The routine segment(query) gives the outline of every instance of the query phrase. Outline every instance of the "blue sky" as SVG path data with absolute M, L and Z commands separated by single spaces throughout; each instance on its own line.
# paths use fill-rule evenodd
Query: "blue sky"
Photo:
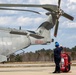
M 25 12 L 13 11 L 4 11 L 0 10 L 0 26 L 6 27 L 17 28 L 20 26 L 23 28 L 21 29 L 28 30 L 36 30 L 39 25 L 43 22 L 44 22 L 47 17 L 48 16 L 44 15 L 44 13 L 48 12 L 43 9 L 39 8 L 35 9 L 37 8 L 25 8 L 27 9 L 31 9 L 39 11 L 41 14 L 42 12 L 42 15 L 38 15 L 34 13 Z M 53 36 L 54 32 L 54 27 L 51 31 L 51 37 L 55 39 L 54 40 L 59 42 L 59 43 L 65 47 L 67 47 L 71 48 L 75 46 L 76 46 L 76 0 L 62 0 L 61 3 L 61 8 L 66 12 L 74 17 L 74 21 L 71 21 L 63 17 L 60 18 L 60 22 L 59 26 L 58 35 L 56 38 Z M 0 3 L 15 3 L 19 4 L 17 3 L 28 4 L 57 4 L 57 0 L 0 0 Z M 49 45 L 43 45 L 31 46 L 25 49 L 24 48 L 25 52 L 26 52 L 38 50 L 43 48 L 47 49 L 51 48 L 49 49 L 53 49 L 54 47 L 54 42 Z

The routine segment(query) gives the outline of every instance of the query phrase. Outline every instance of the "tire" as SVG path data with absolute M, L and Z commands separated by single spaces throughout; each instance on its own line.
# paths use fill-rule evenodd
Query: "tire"
M 70 62 L 71 64 L 71 59 L 69 55 L 68 56 L 68 63 L 69 61 L 68 69 L 68 73 L 70 71 L 71 67 Z
M 70 61 L 71 63 L 71 59 L 69 55 L 68 56 L 68 64 L 69 62 L 68 66 L 65 67 L 65 71 L 63 72 L 69 72 L 71 68 Z M 67 71 L 67 69 L 68 69 L 68 70 Z

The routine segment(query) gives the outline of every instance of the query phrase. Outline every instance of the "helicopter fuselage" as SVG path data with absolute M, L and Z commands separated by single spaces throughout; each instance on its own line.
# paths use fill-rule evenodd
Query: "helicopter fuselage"
M 24 48 L 30 45 L 31 41 L 30 43 L 29 37 L 28 39 L 27 36 L 20 35 L 10 34 L 9 31 L 0 31 L 0 54 L 3 55 L 7 56 L 8 55 L 15 52 L 16 51 Z

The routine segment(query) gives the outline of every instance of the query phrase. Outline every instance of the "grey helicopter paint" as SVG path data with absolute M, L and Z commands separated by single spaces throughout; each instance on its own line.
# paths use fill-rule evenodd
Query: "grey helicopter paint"
M 31 10 L 17 9 L 13 9 L 10 7 L 37 7 L 42 8 L 48 11 L 49 12 L 45 14 L 49 17 L 44 21 L 46 22 L 44 22 L 38 27 L 36 31 L 21 30 L 20 28 L 20 30 L 11 28 L 4 28 L 0 27 L 0 62 L 6 61 L 7 59 L 6 55 L 7 56 L 21 49 L 23 49 L 29 47 L 31 45 L 37 45 L 41 44 L 42 45 L 46 44 L 47 46 L 47 43 L 51 43 L 53 40 L 50 35 L 51 31 L 50 30 L 55 26 L 54 36 L 55 36 L 56 38 L 58 29 L 59 21 L 60 16 L 62 16 L 70 20 L 73 20 L 74 18 L 66 13 L 61 9 L 60 8 L 60 4 L 61 0 L 58 1 L 58 6 L 56 5 L 46 5 L 48 4 L 43 5 L 39 5 L 25 4 L 0 4 L 0 10 L 11 10 L 24 11 L 33 12 L 39 14 L 40 14 L 39 12 Z M 10 8 L 7 8 L 8 7 Z

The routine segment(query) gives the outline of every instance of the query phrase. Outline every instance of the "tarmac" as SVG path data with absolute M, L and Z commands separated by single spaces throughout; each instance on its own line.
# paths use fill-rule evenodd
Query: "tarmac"
M 54 71 L 55 67 L 53 63 L 52 64 L 48 63 L 47 64 L 43 63 L 45 64 L 0 64 L 0 75 L 58 75 L 56 74 L 61 75 L 76 75 L 76 66 L 71 66 L 71 70 L 67 73 L 59 73 L 53 74 L 52 72 Z

